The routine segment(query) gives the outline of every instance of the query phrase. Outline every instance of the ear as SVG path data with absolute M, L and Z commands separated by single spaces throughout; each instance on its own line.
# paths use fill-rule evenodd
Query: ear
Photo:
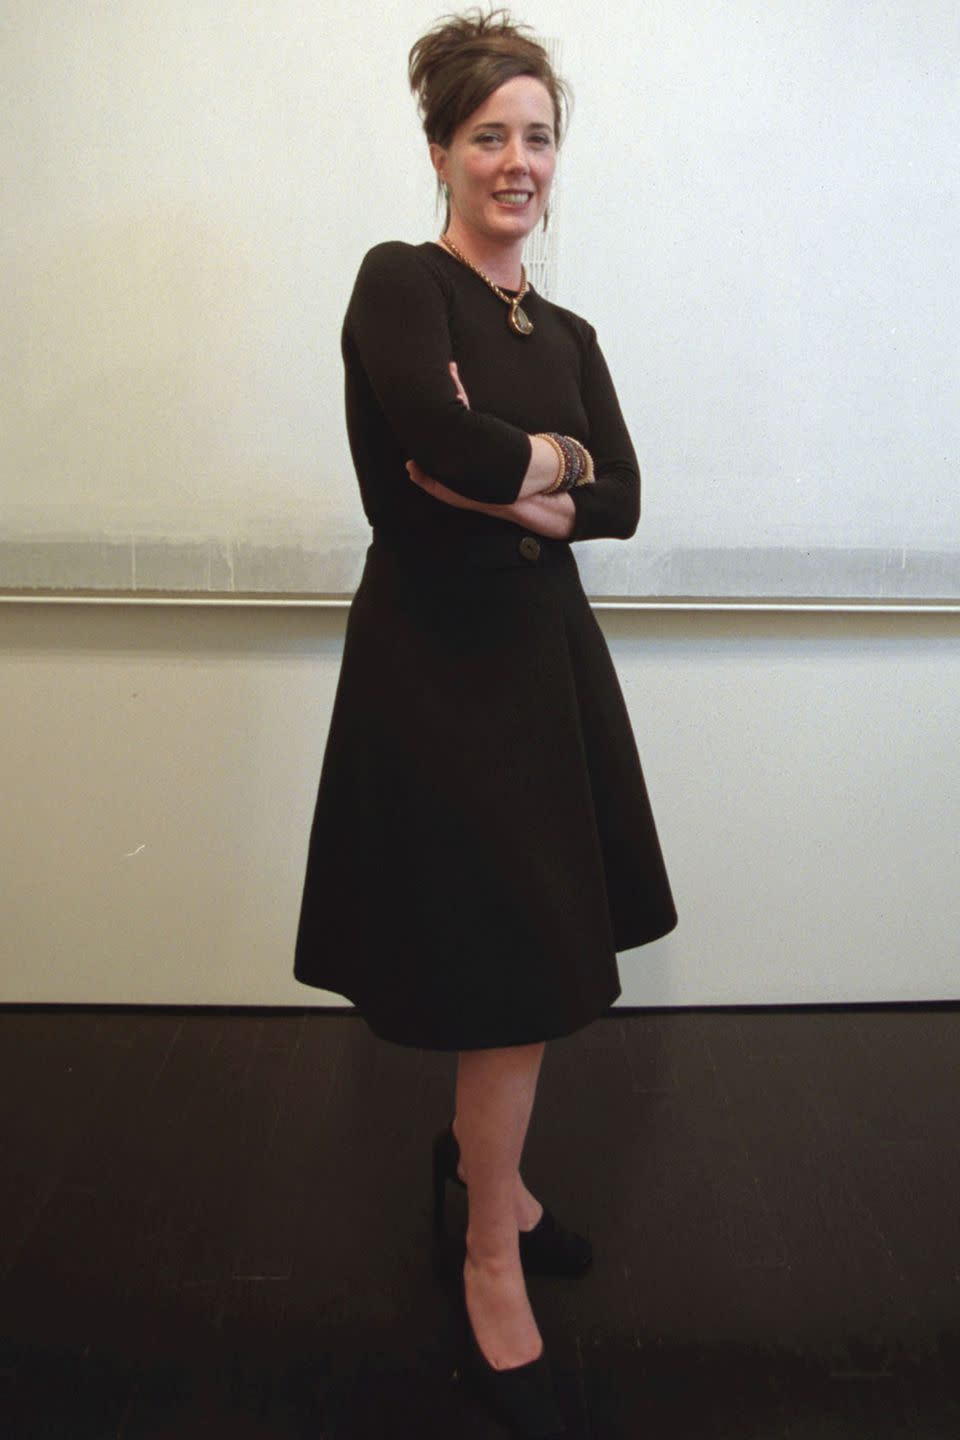
M 446 160 L 447 152 L 445 148 L 441 146 L 436 142 L 431 142 L 428 147 L 431 161 L 438 177 L 441 181 L 445 180 Z

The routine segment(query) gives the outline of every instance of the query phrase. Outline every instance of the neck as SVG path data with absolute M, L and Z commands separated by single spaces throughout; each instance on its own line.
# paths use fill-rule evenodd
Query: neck
M 508 290 L 519 290 L 521 283 L 522 256 L 525 237 L 503 241 L 495 241 L 458 226 L 457 221 L 454 217 L 444 233 L 466 257 L 495 283 Z

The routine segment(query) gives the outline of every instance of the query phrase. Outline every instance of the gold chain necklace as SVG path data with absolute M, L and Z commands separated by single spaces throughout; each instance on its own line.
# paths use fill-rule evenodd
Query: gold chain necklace
M 461 262 L 469 268 L 485 282 L 497 296 L 509 306 L 507 321 L 514 333 L 524 337 L 529 336 L 533 330 L 533 323 L 520 304 L 530 288 L 523 265 L 521 263 L 521 289 L 515 297 L 508 294 L 497 285 L 481 270 L 464 256 L 444 233 L 440 238 L 440 243 Z

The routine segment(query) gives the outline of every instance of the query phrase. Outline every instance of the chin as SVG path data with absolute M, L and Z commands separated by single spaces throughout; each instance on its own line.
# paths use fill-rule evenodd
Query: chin
M 494 217 L 493 228 L 496 233 L 525 238 L 535 229 L 541 218 L 543 211 L 537 211 L 531 214 L 521 214 L 513 215 L 498 211 Z

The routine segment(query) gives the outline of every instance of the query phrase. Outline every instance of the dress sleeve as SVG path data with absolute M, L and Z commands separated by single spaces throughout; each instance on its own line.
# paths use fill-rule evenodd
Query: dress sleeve
M 595 484 L 575 488 L 569 492 L 575 506 L 574 530 L 569 538 L 574 541 L 605 537 L 629 538 L 636 532 L 640 513 L 640 473 L 634 449 L 622 415 L 615 389 L 594 330 L 590 326 L 583 370 L 582 396 L 589 423 L 589 448 L 594 461 Z
M 345 327 L 345 355 L 348 364 L 359 362 L 382 410 L 406 457 L 414 459 L 425 472 L 468 498 L 492 504 L 511 504 L 517 497 L 531 458 L 531 439 L 525 431 L 494 416 L 466 408 L 458 399 L 449 369 L 453 355 L 446 300 L 439 278 L 410 245 L 389 241 L 370 250 L 361 265 L 350 302 Z

